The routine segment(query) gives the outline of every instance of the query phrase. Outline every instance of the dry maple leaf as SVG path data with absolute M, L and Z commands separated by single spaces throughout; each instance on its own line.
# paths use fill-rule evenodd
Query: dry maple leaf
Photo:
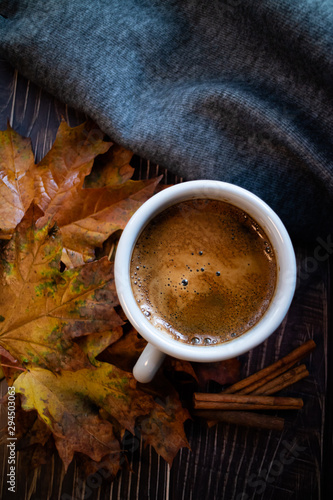
M 118 439 L 114 435 L 112 424 L 107 420 L 101 418 L 97 409 L 102 408 L 115 419 L 125 428 L 133 432 L 136 418 L 141 415 L 145 415 L 154 409 L 155 405 L 153 398 L 136 387 L 136 381 L 132 375 L 106 363 L 101 363 L 94 369 L 85 369 L 74 372 L 70 371 L 63 371 L 58 375 L 40 368 L 31 369 L 27 372 L 20 375 L 15 382 L 16 393 L 21 393 L 23 397 L 22 407 L 27 410 L 35 409 L 54 435 L 55 443 L 66 469 L 73 458 L 75 452 L 84 453 L 97 462 L 103 459 L 107 454 L 115 453 L 115 461 L 119 462 L 120 445 Z
M 66 201 L 70 195 L 69 190 L 80 189 L 86 175 L 90 173 L 95 157 L 109 149 L 112 143 L 103 141 L 103 133 L 91 124 L 86 123 L 71 129 L 66 123 L 61 122 L 55 142 L 51 150 L 40 163 L 36 166 L 34 162 L 30 139 L 22 137 L 8 125 L 7 130 L 0 133 L 0 238 L 8 239 L 34 199 L 42 210 L 48 209 L 50 213 L 56 211 L 56 207 Z
M 148 415 L 140 419 L 140 430 L 146 444 L 151 444 L 158 454 L 159 453 L 170 465 L 180 448 L 189 446 L 184 430 L 183 423 L 190 418 L 189 412 L 183 408 L 176 391 L 172 385 L 164 376 L 162 367 L 153 381 L 142 386 L 143 391 L 150 394 L 154 397 L 157 404 Z M 109 346 L 107 350 L 102 354 L 101 359 L 106 360 L 130 372 L 142 351 L 148 343 L 138 335 L 134 328 L 129 328 L 131 329 L 116 342 Z M 187 366 L 188 362 L 179 362 L 176 366 L 177 370 L 185 372 L 192 375 L 193 370 Z
M 190 447 L 185 434 L 183 425 L 186 420 L 190 418 L 188 411 L 182 407 L 178 398 L 169 395 L 166 402 L 162 405 L 156 406 L 149 416 L 142 420 L 140 425 L 141 431 L 145 444 L 149 444 L 153 446 L 157 453 L 160 455 L 171 465 L 179 450 L 184 447 Z
M 66 469 L 72 460 L 76 451 L 87 454 L 94 460 L 99 461 L 109 452 L 113 452 L 119 455 L 120 451 L 119 441 L 114 436 L 112 423 L 100 418 L 97 410 L 93 408 L 92 395 L 97 399 L 105 396 L 106 389 L 102 384 L 98 374 L 92 387 L 88 387 L 87 375 L 92 376 L 96 374 L 94 370 L 79 371 L 75 373 L 70 371 L 64 371 L 58 376 L 47 370 L 36 368 L 19 376 L 15 382 L 15 390 L 23 395 L 22 407 L 26 410 L 35 409 L 46 424 L 52 431 L 57 449 Z M 102 395 L 95 391 L 102 387 Z
M 165 361 L 164 365 L 166 370 L 169 371 L 185 374 L 197 381 L 197 376 L 193 367 L 192 363 L 188 361 L 174 358 L 168 356 Z
M 135 364 L 147 343 L 141 336 L 140 337 L 134 328 L 130 326 L 128 331 L 125 332 L 122 337 L 107 348 L 98 359 L 101 361 L 105 361 L 115 365 L 126 371 L 132 371 Z
M 20 136 L 9 127 L 7 131 L 0 133 L 0 149 L 2 158 L 0 165 L 0 238 L 8 239 L 28 208 L 32 200 L 44 212 L 38 223 L 41 228 L 51 217 L 62 229 L 64 248 L 62 259 L 67 267 L 74 267 L 95 259 L 95 248 L 101 247 L 106 239 L 117 230 L 122 230 L 137 208 L 152 195 L 160 179 L 137 181 L 129 180 L 134 170 L 129 164 L 132 153 L 122 147 L 103 141 L 103 133 L 90 122 L 71 128 L 63 120 L 59 127 L 54 144 L 45 157 L 35 166 L 31 149 L 30 140 Z M 94 161 L 100 154 L 103 158 L 96 162 L 96 169 L 92 172 Z
M 35 169 L 35 202 L 45 213 L 39 222 L 42 226 L 50 217 L 62 230 L 64 249 L 62 259 L 67 267 L 73 267 L 95 259 L 95 249 L 101 246 L 108 237 L 115 232 L 124 228 L 129 219 L 142 203 L 152 195 L 161 178 L 138 181 L 129 181 L 134 169 L 127 164 L 132 154 L 119 146 L 111 147 L 111 143 L 102 142 L 101 137 L 91 139 L 83 125 L 73 128 L 68 127 L 66 123 L 62 122 L 52 148 Z M 100 159 L 95 171 L 91 172 L 95 155 L 105 153 L 102 161 Z
M 124 183 L 131 178 L 134 172 L 134 168 L 129 163 L 133 156 L 132 152 L 116 144 L 114 144 L 105 154 L 101 155 L 95 160 L 93 168 L 90 174 L 85 178 L 84 185 L 85 188 L 99 188 L 123 184 Z
M 34 179 L 33 175 L 34 159 L 31 148 L 31 144 L 29 139 L 23 138 L 9 126 L 6 131 L 0 131 L 0 149 L 1 153 L 0 158 L 0 238 L 8 239 L 30 205 L 34 196 Z
M 95 332 L 87 335 L 76 340 L 81 349 L 87 354 L 90 361 L 93 365 L 96 365 L 96 357 L 102 352 L 110 345 L 119 340 L 123 335 L 123 330 L 121 326 L 116 326 L 111 330 L 107 332 Z
M 0 294 L 0 345 L 23 365 L 41 366 L 54 370 L 63 368 L 76 369 L 89 365 L 89 361 L 80 348 L 72 339 L 90 333 L 106 332 L 122 324 L 122 320 L 113 309 L 118 303 L 113 277 L 113 265 L 105 258 L 85 266 L 63 272 L 59 270 L 62 251 L 61 235 L 48 224 L 38 229 L 35 222 L 41 215 L 39 208 L 32 206 L 18 226 L 17 230 L 4 250 L 0 266 L 1 289 Z
M 16 391 L 25 395 L 22 407 L 26 409 L 36 409 L 43 420 L 54 431 L 53 423 L 61 421 L 63 411 L 65 419 L 67 414 L 79 415 L 84 405 L 87 405 L 82 414 L 90 414 L 95 409 L 88 406 L 102 408 L 119 422 L 121 426 L 134 433 L 135 420 L 138 416 L 148 414 L 154 407 L 154 402 L 152 397 L 139 389 L 133 375 L 107 363 L 100 363 L 96 366 L 76 371 L 63 370 L 59 375 L 41 368 L 32 368 L 27 372 L 22 373 L 15 382 Z
M 142 417 L 139 421 L 139 428 L 147 444 L 151 444 L 160 455 L 170 463 L 181 447 L 188 446 L 182 423 L 189 418 L 188 410 L 183 409 L 175 391 L 169 385 L 166 403 L 159 396 L 156 402 L 145 388 L 139 387 L 132 374 L 107 363 L 100 363 L 93 369 L 83 369 L 75 372 L 63 371 L 59 374 L 54 374 L 48 370 L 33 368 L 19 376 L 15 382 L 15 390 L 22 395 L 22 408 L 29 410 L 37 410 L 40 417 L 52 431 L 59 454 L 67 468 L 73 457 L 75 452 L 83 453 L 96 462 L 103 460 L 107 454 L 115 453 L 113 463 L 119 461 L 120 444 L 114 434 L 112 425 L 107 419 L 101 418 L 98 408 L 102 408 L 104 412 L 118 422 L 121 428 L 127 429 L 134 433 L 137 418 Z
M 144 390 L 153 396 L 158 405 L 152 410 L 148 416 L 140 420 L 140 430 L 145 443 L 152 445 L 158 454 L 159 454 L 171 465 L 173 460 L 180 448 L 189 446 L 184 429 L 184 422 L 191 418 L 187 409 L 183 408 L 178 396 L 178 393 L 168 379 L 163 374 L 161 368 L 157 375 L 152 382 L 144 386 Z
M 111 147 L 112 143 L 103 141 L 103 133 L 91 123 L 85 123 L 73 128 L 69 127 L 65 121 L 61 121 L 55 141 L 51 149 L 41 161 L 39 162 L 34 171 L 35 188 L 34 201 L 39 207 L 50 216 L 54 215 L 63 205 L 70 204 L 76 191 L 80 191 L 85 178 L 91 171 L 95 157 L 100 154 L 104 153 Z
M 193 364 L 195 372 L 198 378 L 199 384 L 202 389 L 204 389 L 208 381 L 214 381 L 222 385 L 231 384 L 235 383 L 239 380 L 240 376 L 240 362 L 236 357 L 231 359 L 216 362 L 206 363 L 195 363 Z
M 132 215 L 146 200 L 152 196 L 160 178 L 141 181 L 128 181 L 121 185 L 112 187 L 95 189 L 83 189 L 72 196 L 70 205 L 65 204 L 59 208 L 53 219 L 61 229 L 66 253 L 62 259 L 67 266 L 76 265 L 91 261 L 95 258 L 95 247 L 101 247 L 104 241 L 113 233 L 124 228 Z M 42 224 L 49 214 L 47 210 L 45 217 L 41 219 Z

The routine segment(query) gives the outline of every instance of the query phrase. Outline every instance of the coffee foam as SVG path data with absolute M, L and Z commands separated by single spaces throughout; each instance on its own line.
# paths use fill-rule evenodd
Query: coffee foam
M 131 276 L 133 293 L 142 311 L 154 326 L 184 342 L 208 345 L 227 341 L 242 334 L 259 321 L 267 309 L 274 292 L 276 281 L 276 262 L 272 247 L 267 236 L 254 220 L 237 207 L 224 202 L 212 200 L 191 200 L 174 205 L 155 217 L 142 232 L 133 251 L 131 267 Z

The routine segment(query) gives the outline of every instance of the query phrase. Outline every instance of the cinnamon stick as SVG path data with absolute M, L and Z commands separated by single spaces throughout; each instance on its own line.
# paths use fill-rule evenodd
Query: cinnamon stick
M 281 431 L 284 427 L 284 419 L 279 417 L 254 413 L 255 412 L 237 411 L 222 411 L 216 410 L 212 411 L 208 410 L 195 410 L 193 413 L 194 416 L 218 422 L 223 422 L 242 426 Z
M 312 351 L 316 346 L 315 341 L 311 340 L 306 342 L 283 358 L 245 379 L 235 384 L 224 391 L 220 395 L 229 395 L 243 396 L 247 395 L 258 396 L 262 395 L 267 396 L 277 392 L 309 375 L 305 365 L 294 368 L 291 367 Z M 208 424 L 214 425 L 219 421 L 255 427 L 283 429 L 283 418 L 281 422 L 270 421 L 278 417 L 252 413 L 246 410 L 258 410 L 263 409 L 267 410 L 288 409 L 295 409 L 303 407 L 303 402 L 300 398 L 296 404 L 288 405 L 273 404 L 269 405 L 260 403 L 234 401 L 228 401 L 200 400 L 200 397 L 195 396 L 194 408 L 198 408 L 194 411 L 195 415 L 208 419 Z M 268 422 L 264 421 L 267 416 Z
M 279 397 L 256 395 L 223 394 L 199 393 L 194 393 L 193 399 L 195 408 L 204 408 L 206 404 L 207 409 L 217 408 L 221 405 L 241 405 L 246 406 L 250 409 L 256 405 L 264 406 L 264 409 L 269 409 L 277 406 L 282 407 L 286 406 L 296 408 L 300 408 L 304 405 L 302 399 L 290 397 Z
M 259 389 L 265 384 L 271 380 L 275 379 L 278 376 L 289 370 L 298 360 L 290 362 L 286 365 L 283 365 L 278 368 L 265 376 L 257 378 L 254 382 L 247 386 L 242 389 L 235 391 L 236 393 L 243 394 L 249 394 Z M 233 391 L 229 393 L 234 393 L 231 385 L 224 392 L 228 391 Z M 257 374 L 253 374 L 253 376 L 255 375 Z
M 316 345 L 313 340 L 309 340 L 281 359 L 250 376 L 234 384 L 223 391 L 223 394 L 234 394 L 232 393 L 247 394 L 254 391 L 279 375 L 285 372 L 301 359 L 315 349 Z
M 308 376 L 309 372 L 304 364 L 301 365 L 286 372 L 260 387 L 260 388 L 250 393 L 253 395 L 268 395 L 273 394 L 287 387 Z

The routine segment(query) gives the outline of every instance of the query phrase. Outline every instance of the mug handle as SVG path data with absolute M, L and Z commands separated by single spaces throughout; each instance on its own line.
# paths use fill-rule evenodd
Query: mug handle
M 149 342 L 140 356 L 133 369 L 133 375 L 137 381 L 143 383 L 147 383 L 151 381 L 165 358 L 165 354 L 159 350 Z

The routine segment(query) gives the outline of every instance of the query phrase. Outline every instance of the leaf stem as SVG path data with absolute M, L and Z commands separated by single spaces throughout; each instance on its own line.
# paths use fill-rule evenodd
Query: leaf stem
M 0 367 L 6 367 L 11 368 L 22 371 L 28 371 L 24 368 L 12 365 L 4 364 L 5 363 L 0 363 Z

